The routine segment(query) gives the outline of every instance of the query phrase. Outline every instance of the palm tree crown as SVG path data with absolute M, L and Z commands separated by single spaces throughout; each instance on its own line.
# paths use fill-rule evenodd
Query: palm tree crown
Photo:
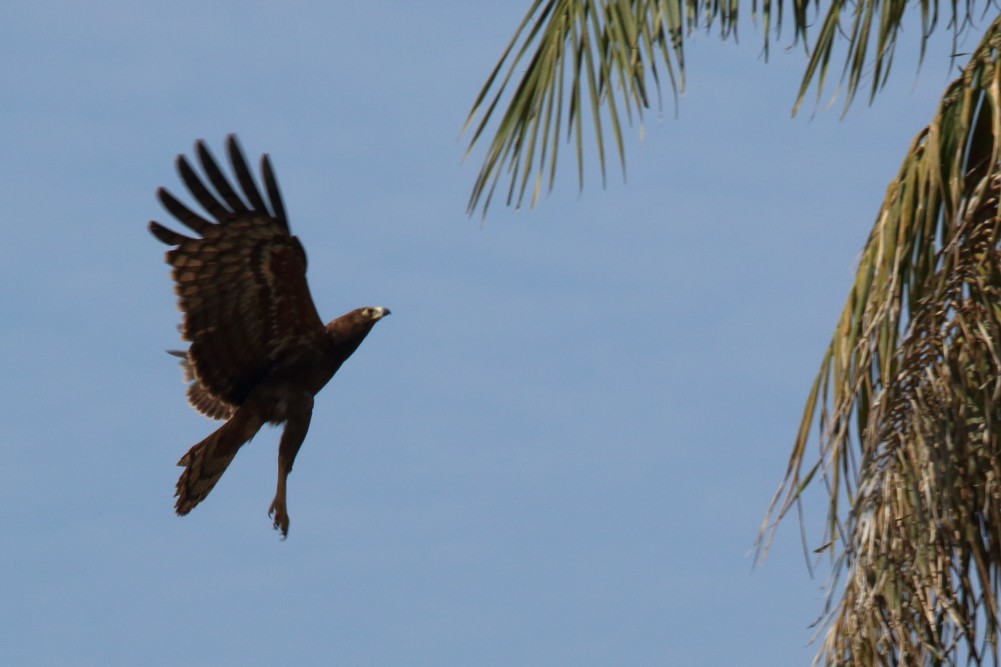
M 824 545 L 843 584 L 830 592 L 820 661 L 828 665 L 998 664 L 999 598 L 1001 591 L 1001 198 L 1001 19 L 992 21 L 958 78 L 948 86 L 929 125 L 915 137 L 877 215 L 859 262 L 856 278 L 808 396 L 785 476 L 765 519 L 759 545 L 763 555 L 776 526 L 813 482 L 822 479 L 829 499 Z M 588 124 L 603 178 L 609 133 L 624 170 L 623 121 L 640 120 L 666 78 L 673 94 L 684 88 L 684 39 L 694 28 L 717 25 L 724 39 L 735 33 L 738 13 L 736 0 L 535 0 L 475 102 L 468 120 L 473 148 L 495 126 L 468 208 L 487 211 L 503 172 L 508 172 L 507 204 L 536 203 L 544 186 L 551 189 L 562 137 L 574 145 L 581 186 Z M 872 99 L 886 82 L 908 4 L 903 0 L 832 0 L 812 37 L 807 33 L 820 6 L 797 0 L 792 5 L 794 40 L 808 46 L 808 59 L 794 111 L 814 84 L 820 96 L 836 44 L 847 46 L 842 74 L 846 109 L 866 81 Z M 785 16 L 782 4 L 764 0 L 752 4 L 766 50 Z M 937 4 L 920 5 L 920 53 L 940 20 Z M 954 43 L 972 23 L 973 4 L 950 4 Z M 815 426 L 816 454 L 808 453 Z

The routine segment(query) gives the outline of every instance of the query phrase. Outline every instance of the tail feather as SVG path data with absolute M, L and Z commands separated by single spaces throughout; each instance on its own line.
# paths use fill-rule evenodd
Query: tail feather
M 177 499 L 175 509 L 178 515 L 185 515 L 206 498 L 221 477 L 241 446 L 253 438 L 263 424 L 263 420 L 251 411 L 239 410 L 223 425 L 203 440 L 192 447 L 179 461 L 177 465 L 186 467 L 177 482 L 175 495 Z

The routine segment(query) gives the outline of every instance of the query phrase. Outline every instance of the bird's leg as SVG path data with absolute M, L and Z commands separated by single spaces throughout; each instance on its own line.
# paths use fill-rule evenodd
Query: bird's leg
M 296 455 L 306 436 L 310 422 L 313 403 L 312 395 L 305 395 L 302 400 L 295 403 L 294 407 L 289 409 L 287 421 L 279 444 L 277 490 L 268 513 L 273 520 L 273 525 L 275 529 L 280 531 L 283 538 L 287 537 L 290 520 L 287 511 L 286 494 L 287 478 L 292 469 Z
M 273 519 L 273 525 L 276 530 L 280 530 L 283 538 L 287 537 L 289 524 L 290 520 L 287 512 L 286 499 L 286 480 L 290 470 L 283 458 L 279 455 L 277 490 L 268 512 L 268 516 Z

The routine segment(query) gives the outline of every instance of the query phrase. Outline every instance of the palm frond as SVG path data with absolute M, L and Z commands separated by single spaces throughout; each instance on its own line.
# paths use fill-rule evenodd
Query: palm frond
M 916 4 L 907 0 L 831 0 L 809 52 L 809 59 L 793 109 L 794 115 L 804 100 L 811 85 L 815 85 L 819 101 L 828 77 L 828 66 L 837 47 L 844 43 L 847 48 L 840 78 L 844 83 L 844 108 L 846 112 L 862 85 L 868 83 L 870 103 L 887 82 L 895 54 L 898 39 L 904 28 L 904 19 L 909 5 Z M 952 32 L 953 56 L 961 38 L 972 25 L 977 12 L 975 0 L 969 0 L 964 3 L 950 2 L 951 13 L 948 24 Z M 908 24 L 920 28 L 919 43 L 919 63 L 924 59 L 928 41 L 939 24 L 939 4 L 930 0 L 920 0 L 919 24 Z M 806 26 L 807 17 L 805 12 L 795 18 L 797 37 L 807 43 Z M 993 0 L 986 0 L 983 4 L 985 9 L 993 4 Z M 819 11 L 819 0 L 815 5 Z
M 575 144 L 578 187 L 583 188 L 585 150 L 595 150 L 603 184 L 606 178 L 606 155 L 614 152 L 625 175 L 624 123 L 641 122 L 653 99 L 662 108 L 662 80 L 675 98 L 685 85 L 684 39 L 696 28 L 717 26 L 722 39 L 737 35 L 739 0 L 533 0 L 526 14 L 474 102 L 462 131 L 472 131 L 467 155 L 485 135 L 495 116 L 499 116 L 467 205 L 469 214 L 480 206 L 485 216 L 503 174 L 509 177 L 506 204 L 520 206 L 527 196 L 533 206 L 543 191 L 553 187 L 561 140 Z M 819 99 L 829 75 L 828 68 L 838 45 L 848 45 L 841 77 L 845 83 L 845 105 L 850 104 L 859 88 L 869 81 L 870 101 L 887 81 L 909 0 L 831 0 L 809 52 L 809 58 L 792 113 L 796 112 L 813 84 Z M 765 55 L 781 28 L 786 0 L 752 0 L 752 16 L 758 21 Z M 794 43 L 810 44 L 808 31 L 821 12 L 820 0 L 791 0 Z M 922 58 L 928 40 L 939 22 L 938 2 L 921 0 L 919 45 Z M 976 0 L 950 3 L 954 45 L 974 16 Z
M 829 500 L 825 544 L 844 583 L 839 600 L 828 599 L 828 628 L 821 653 L 824 664 L 997 664 L 1001 572 L 1001 152 L 1001 20 L 997 18 L 958 79 L 949 86 L 931 124 L 914 139 L 897 179 L 892 182 L 860 260 L 857 276 L 808 399 L 785 478 L 762 528 L 760 547 L 765 551 L 778 521 L 800 501 L 810 475 L 824 479 Z M 820 428 L 817 462 L 807 462 L 807 444 L 814 423 Z
M 535 0 L 475 101 L 463 131 L 472 128 L 469 150 L 480 140 L 510 87 L 514 87 L 489 146 L 467 207 L 470 214 L 481 202 L 485 214 L 503 172 L 510 175 L 506 203 L 521 206 L 531 185 L 531 201 L 534 206 L 546 182 L 552 188 L 562 133 L 576 144 L 578 183 L 583 186 L 585 141 L 593 140 L 603 181 L 606 176 L 606 155 L 610 141 L 624 173 L 625 156 L 622 122 L 641 121 L 653 95 L 661 105 L 661 82 L 665 75 L 673 95 L 684 88 L 684 32 L 705 17 L 717 17 L 724 36 L 736 29 L 737 0 Z M 585 140 L 584 124 L 590 124 L 593 135 Z

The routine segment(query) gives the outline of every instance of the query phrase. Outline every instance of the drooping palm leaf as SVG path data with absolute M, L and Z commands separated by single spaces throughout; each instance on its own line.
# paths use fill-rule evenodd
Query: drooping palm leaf
M 724 35 L 735 29 L 737 0 L 534 0 L 506 50 L 476 99 L 465 126 L 473 129 L 470 148 L 482 137 L 510 86 L 514 86 L 507 107 L 502 113 L 467 207 L 471 213 L 482 199 L 485 214 L 503 171 L 511 176 L 506 201 L 520 206 L 531 184 L 531 203 L 537 202 L 545 177 L 552 188 L 560 143 L 564 137 L 575 144 L 579 183 L 582 187 L 584 174 L 585 124 L 590 123 L 603 179 L 609 128 L 623 170 L 625 166 L 622 120 L 642 119 L 643 110 L 649 107 L 651 93 L 660 98 L 661 64 L 673 93 L 684 87 L 683 26 L 696 26 L 704 10 L 719 16 Z
M 623 122 L 642 122 L 644 112 L 655 98 L 660 106 L 663 74 L 674 96 L 685 87 L 684 39 L 695 29 L 717 25 L 722 39 L 737 34 L 739 0 L 533 0 L 524 18 L 474 102 L 464 129 L 472 129 L 469 150 L 486 137 L 492 120 L 498 118 L 467 206 L 470 213 L 480 206 L 485 216 L 502 175 L 508 174 L 507 204 L 521 205 L 530 191 L 529 202 L 534 206 L 544 187 L 553 186 L 561 141 L 574 144 L 579 188 L 584 186 L 584 151 L 594 149 L 603 182 L 606 175 L 606 157 L 612 144 L 624 174 L 625 154 Z M 787 0 L 791 2 L 794 42 L 810 43 L 808 28 L 822 15 L 794 109 L 798 108 L 811 85 L 816 84 L 818 98 L 828 77 L 828 67 L 837 44 L 848 45 L 841 77 L 845 80 L 845 103 L 850 103 L 859 87 L 870 80 L 870 99 L 887 80 L 908 0 L 833 0 L 824 12 L 819 0 Z M 752 0 L 751 13 L 759 22 L 765 55 L 786 14 L 782 0 Z M 927 40 L 940 20 L 937 1 L 921 0 L 919 45 L 922 56 Z M 976 0 L 950 3 L 952 33 L 957 39 L 976 12 Z
M 1001 570 L 1001 214 L 998 202 L 1001 187 L 1001 17 L 993 23 L 960 77 L 948 87 L 932 123 L 915 138 L 897 178 L 892 183 L 861 258 L 856 279 L 809 397 L 785 479 L 766 520 L 769 529 L 797 503 L 810 480 L 824 479 L 829 499 L 825 542 L 845 585 L 829 599 L 829 629 L 821 652 L 825 664 L 997 664 Z M 812 424 L 819 426 L 819 452 L 815 463 L 806 462 Z

